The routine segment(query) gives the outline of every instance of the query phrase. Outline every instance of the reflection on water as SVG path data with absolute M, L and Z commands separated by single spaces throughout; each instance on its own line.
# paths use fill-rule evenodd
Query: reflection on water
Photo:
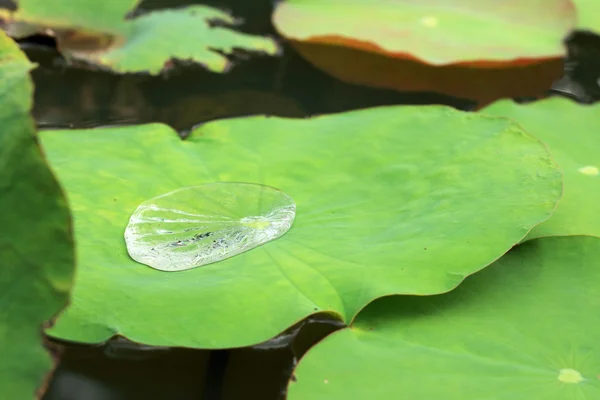
M 176 348 L 154 347 L 137 344 L 120 337 L 114 338 L 104 345 L 91 346 L 54 342 L 53 346 L 59 347 L 62 354 L 61 362 L 52 379 L 43 400 L 162 400 L 166 399 L 181 400 L 244 400 L 250 399 L 273 400 L 284 400 L 287 385 L 297 361 L 310 348 L 329 334 L 343 327 L 340 322 L 325 314 L 319 314 L 310 317 L 287 330 L 281 337 L 292 339 L 283 341 L 277 338 L 256 347 L 227 350 L 208 351 Z
M 234 67 L 226 74 L 211 73 L 196 65 L 178 66 L 162 76 L 156 77 L 140 75 L 114 75 L 107 72 L 68 68 L 53 49 L 40 46 L 26 46 L 27 54 L 41 66 L 32 72 L 36 87 L 34 115 L 40 127 L 88 127 L 104 125 L 155 122 L 164 122 L 179 131 L 186 130 L 199 123 L 221 118 L 260 114 L 299 118 L 305 116 L 387 104 L 446 104 L 468 109 L 472 103 L 433 94 L 398 93 L 394 91 L 368 88 L 343 83 L 317 70 L 287 48 L 282 57 L 253 56 L 248 59 L 233 55 Z
M 136 399 L 155 400 L 171 399 L 182 400 L 198 400 L 203 398 L 206 371 L 210 352 L 198 350 L 170 349 L 160 348 L 153 350 L 147 346 L 139 346 L 131 342 L 126 346 L 123 338 L 114 340 L 117 345 L 98 346 L 66 345 L 59 365 L 43 399 L 48 400 L 132 400 Z
M 158 77 L 139 75 L 115 75 L 108 72 L 69 68 L 54 49 L 45 45 L 25 43 L 23 46 L 32 60 L 41 65 L 32 72 L 36 86 L 34 115 L 40 127 L 71 127 L 80 128 L 107 125 L 159 122 L 166 123 L 184 134 L 195 125 L 216 119 L 261 114 L 298 118 L 319 114 L 337 112 L 373 106 L 395 104 L 444 104 L 465 110 L 473 109 L 474 102 L 431 93 L 407 93 L 357 86 L 342 82 L 314 68 L 286 45 L 281 57 L 233 55 L 234 67 L 225 74 L 211 73 L 196 65 L 182 65 L 178 62 L 173 69 Z M 600 37 L 587 35 L 576 35 L 570 42 L 570 57 L 567 61 L 565 75 L 554 84 L 549 94 L 564 95 L 586 103 L 600 100 Z
M 36 37 L 22 40 L 22 46 L 33 61 L 41 65 L 32 72 L 36 86 L 34 114 L 40 127 L 89 127 L 106 125 L 160 122 L 168 124 L 184 134 L 194 125 L 216 119 L 258 114 L 300 118 L 306 116 L 388 104 L 444 104 L 466 110 L 473 109 L 473 102 L 432 93 L 402 93 L 391 90 L 376 89 L 344 83 L 315 68 L 303 59 L 290 47 L 282 43 L 282 55 L 274 57 L 247 54 L 238 52 L 230 56 L 233 66 L 226 74 L 211 73 L 196 65 L 174 62 L 174 66 L 159 77 L 141 75 L 116 75 L 102 71 L 68 67 L 54 48 L 52 39 Z M 600 99 L 600 36 L 578 33 L 568 39 L 569 55 L 565 65 L 565 76 L 555 83 L 549 93 L 568 96 L 582 102 L 592 102 Z M 255 0 L 251 2 L 238 0 L 144 0 L 140 6 L 141 12 L 159 8 L 179 6 L 183 4 L 206 4 L 229 12 L 241 21 L 235 29 L 252 34 L 278 37 L 269 19 L 275 0 Z
M 53 40 L 34 36 L 21 42 L 29 57 L 41 65 L 32 72 L 36 87 L 34 115 L 40 127 L 72 127 L 79 128 L 107 125 L 158 122 L 166 123 L 183 132 L 197 124 L 220 118 L 259 114 L 301 118 L 310 115 L 335 112 L 380 105 L 397 104 L 446 104 L 462 109 L 472 109 L 473 102 L 430 93 L 402 93 L 391 90 L 369 88 L 344 83 L 315 68 L 282 42 L 282 55 L 274 57 L 236 52 L 229 57 L 233 65 L 227 73 L 221 74 L 206 71 L 201 66 L 175 61 L 174 66 L 159 77 L 141 75 L 116 75 L 102 71 L 68 67 L 53 46 Z M 217 1 L 146 0 L 139 6 L 145 10 L 188 3 L 199 3 L 217 6 L 230 12 L 242 21 L 235 29 L 252 34 L 276 36 L 270 18 L 274 0 L 241 1 L 237 0 Z

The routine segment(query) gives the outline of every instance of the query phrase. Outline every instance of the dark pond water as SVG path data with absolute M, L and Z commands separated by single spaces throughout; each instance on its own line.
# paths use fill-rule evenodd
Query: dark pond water
M 21 44 L 31 59 L 41 65 L 33 73 L 36 87 L 34 114 L 39 128 L 80 127 L 158 122 L 170 124 L 184 136 L 192 126 L 216 119 L 255 114 L 263 114 L 302 118 L 308 116 L 387 104 L 444 104 L 465 110 L 473 108 L 473 102 L 432 93 L 407 93 L 363 87 L 344 83 L 316 69 L 283 43 L 281 57 L 254 56 L 238 53 L 232 56 L 233 67 L 226 74 L 215 74 L 193 65 L 178 65 L 164 76 L 117 75 L 68 67 L 57 52 L 51 39 L 40 37 L 22 39 Z M 290 345 L 267 349 L 242 349 L 209 351 L 139 347 L 119 340 L 97 347 L 55 343 L 64 352 L 61 361 L 44 400 L 164 399 L 227 400 L 248 399 L 281 400 L 295 361 L 312 345 L 339 327 L 326 317 L 303 325 Z M 579 32 L 568 40 L 569 56 L 565 64 L 565 75 L 553 85 L 547 94 L 567 96 L 585 104 L 600 100 L 600 37 Z M 140 5 L 141 10 L 195 3 L 217 6 L 244 20 L 239 29 L 248 33 L 276 36 L 270 20 L 274 0 L 216 0 L 197 2 L 173 0 L 146 0 Z

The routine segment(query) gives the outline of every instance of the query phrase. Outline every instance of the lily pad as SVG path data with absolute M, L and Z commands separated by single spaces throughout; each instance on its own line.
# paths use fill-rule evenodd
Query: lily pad
M 32 399 L 37 390 L 41 392 L 45 375 L 52 369 L 52 360 L 42 346 L 42 327 L 66 305 L 74 268 L 72 236 L 70 230 L 70 215 L 61 190 L 44 160 L 34 137 L 34 125 L 30 113 L 33 86 L 28 75 L 33 66 L 10 38 L 0 31 L 0 125 L 2 129 L 0 137 L 0 303 L 2 310 L 0 321 L 0 399 Z
M 187 60 L 203 64 L 207 69 L 217 72 L 224 72 L 228 67 L 229 63 L 226 57 L 214 50 L 230 53 L 237 48 L 274 55 L 279 50 L 272 39 L 236 32 L 226 27 L 211 27 L 209 22 L 215 20 L 230 23 L 235 22 L 230 16 L 218 10 L 204 6 L 191 6 L 183 9 L 155 11 L 138 17 L 127 22 L 129 26 L 123 42 L 119 43 L 103 52 L 71 52 L 72 56 L 108 67 L 117 72 L 133 72 L 146 71 L 152 74 L 158 74 L 170 59 Z
M 374 87 L 414 92 L 433 92 L 476 101 L 482 106 L 501 98 L 542 96 L 563 73 L 564 39 L 575 25 L 575 10 L 570 0 L 537 0 L 528 2 L 483 0 L 422 1 L 404 0 L 355 0 L 350 2 L 335 0 L 291 0 L 279 3 L 272 20 L 279 32 L 288 39 L 299 53 L 318 68 L 346 82 Z
M 575 11 L 571 0 L 504 1 L 500 4 L 494 0 L 455 0 L 441 3 L 437 0 L 412 1 L 360 0 L 347 1 L 333 0 L 288 0 L 279 4 L 274 14 L 273 20 L 276 27 L 285 37 L 295 40 L 334 44 L 364 49 L 389 55 L 413 58 L 429 64 L 439 65 L 477 61 L 500 62 L 529 59 L 555 58 L 564 55 L 565 49 L 562 42 L 575 24 Z
M 69 197 L 74 215 L 79 267 L 73 303 L 49 332 L 53 337 L 82 342 L 100 342 L 118 333 L 142 344 L 207 348 L 243 347 L 263 342 L 315 312 L 330 312 L 348 324 L 360 309 L 377 297 L 392 294 L 433 294 L 451 290 L 467 276 L 490 264 L 523 238 L 532 227 L 548 218 L 561 194 L 561 173 L 544 146 L 508 119 L 465 113 L 441 106 L 422 107 L 383 107 L 300 120 L 260 116 L 214 121 L 201 126 L 184 142 L 167 126 L 156 124 L 116 128 L 46 131 L 41 134 L 43 146 Z M 296 213 L 292 228 L 282 237 L 222 261 L 181 272 L 161 272 L 130 259 L 123 236 L 132 213 L 142 202 L 180 188 L 215 182 L 259 183 L 282 191 L 296 203 Z
M 578 19 L 577 29 L 591 31 L 591 32 L 600 33 L 600 3 L 596 0 L 573 0 L 576 6 Z
M 82 60 L 120 73 L 139 72 L 158 74 L 164 69 L 169 68 L 173 59 L 196 62 L 215 72 L 224 72 L 230 65 L 224 53 L 231 53 L 235 48 L 270 54 L 277 54 L 278 48 L 272 39 L 246 34 L 221 26 L 211 26 L 214 21 L 232 25 L 236 22 L 230 15 L 214 8 L 200 5 L 177 9 L 168 9 L 151 12 L 132 18 L 126 18 L 127 12 L 134 8 L 137 1 L 112 0 L 107 2 L 88 1 L 66 2 L 62 0 L 22 0 L 12 18 L 15 23 L 26 23 L 51 29 L 57 38 L 59 50 L 68 58 Z
M 126 15 L 136 7 L 140 0 L 105 0 L 101 1 L 87 0 L 68 1 L 62 0 L 17 0 L 18 9 L 13 17 L 20 21 L 31 23 L 48 27 L 92 31 L 104 33 L 118 33 L 122 32 Z
M 582 236 L 538 239 L 521 245 L 482 272 L 470 277 L 450 294 L 426 297 L 392 296 L 375 302 L 360 313 L 351 327 L 332 334 L 310 350 L 301 361 L 295 372 L 297 382 L 289 384 L 287 399 L 351 399 L 394 398 L 483 400 L 525 398 L 532 400 L 597 399 L 600 393 L 600 353 L 598 349 L 600 302 L 597 289 L 600 284 L 600 238 Z
M 556 210 L 550 219 L 532 230 L 527 239 L 546 236 L 571 235 L 589 235 L 600 236 L 600 133 L 597 128 L 600 124 L 600 105 L 581 105 L 569 99 L 556 97 L 524 105 L 515 103 L 509 100 L 497 102 L 481 111 L 486 114 L 509 117 L 547 144 L 564 172 L 564 194 Z

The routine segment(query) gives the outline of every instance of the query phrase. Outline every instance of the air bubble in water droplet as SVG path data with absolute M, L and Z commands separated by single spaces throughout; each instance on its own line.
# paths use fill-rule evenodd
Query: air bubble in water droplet
M 181 271 L 219 261 L 236 255 L 278 238 L 289 230 L 294 220 L 296 208 L 292 199 L 282 191 L 264 185 L 244 183 L 212 183 L 179 189 L 146 201 L 139 205 L 131 217 L 125 231 L 125 239 L 128 252 L 133 259 L 156 269 L 164 271 Z

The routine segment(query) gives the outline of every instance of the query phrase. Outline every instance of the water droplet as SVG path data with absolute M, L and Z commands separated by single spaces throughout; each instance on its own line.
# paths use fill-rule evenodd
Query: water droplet
M 584 380 L 584 379 L 580 373 L 576 370 L 568 368 L 560 369 L 558 378 L 561 382 L 568 383 L 578 383 Z
M 148 200 L 139 205 L 131 217 L 125 231 L 125 239 L 128 252 L 133 259 L 156 269 L 164 271 L 182 271 L 222 260 L 236 255 L 278 238 L 289 230 L 294 220 L 296 208 L 292 199 L 285 193 L 277 189 L 263 185 L 243 183 L 213 183 L 179 189 Z
M 595 176 L 600 174 L 600 170 L 597 167 L 593 166 L 586 166 L 581 168 L 577 171 L 586 175 Z

